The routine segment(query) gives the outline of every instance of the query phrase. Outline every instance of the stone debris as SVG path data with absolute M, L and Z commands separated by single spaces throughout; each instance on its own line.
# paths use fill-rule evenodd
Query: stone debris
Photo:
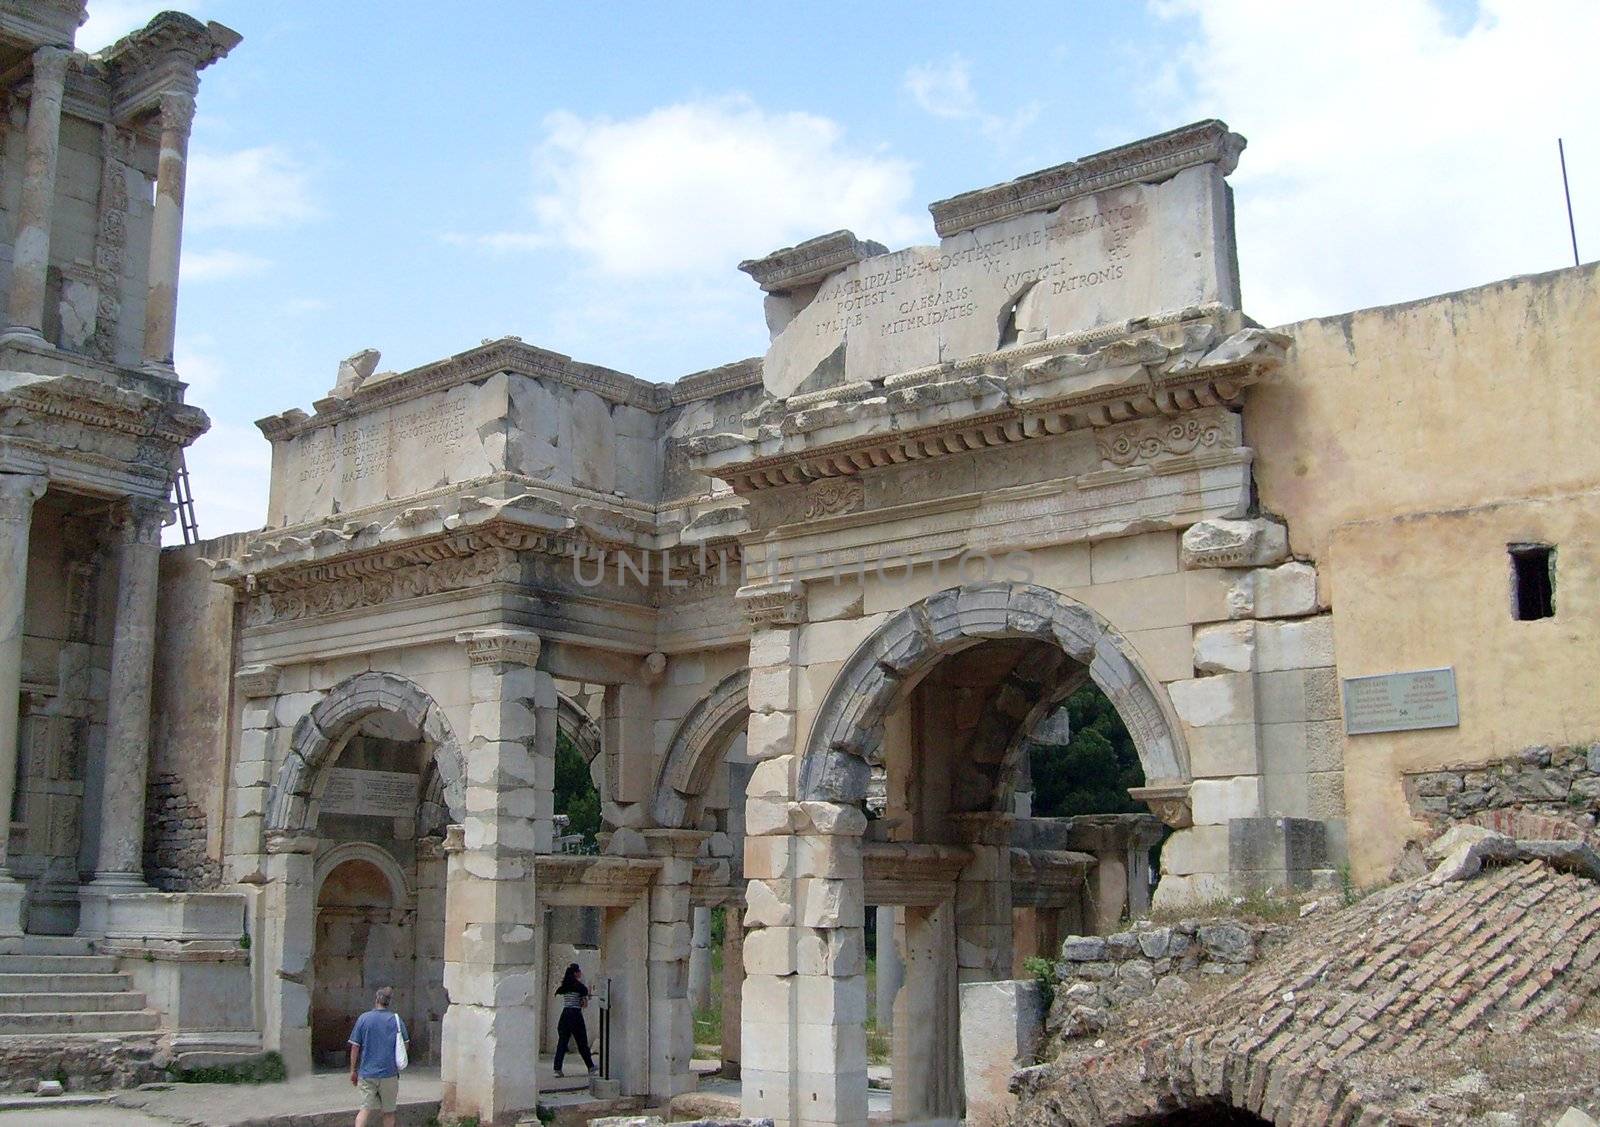
M 1441 837 L 1441 870 L 1471 853 L 1480 864 L 1476 875 L 1437 883 L 1430 876 L 1382 889 L 1341 910 L 1320 909 L 1312 921 L 1273 928 L 1255 936 L 1255 961 L 1220 988 L 1195 975 L 1168 974 L 1193 992 L 1188 996 L 1130 998 L 1089 1017 L 1096 995 L 1109 995 L 1108 982 L 1084 973 L 1096 963 L 1064 961 L 1049 1032 L 1064 1039 L 1064 1052 L 1052 1064 L 1015 1073 L 1012 1088 L 1021 1095 L 1016 1122 L 1041 1127 L 1125 1122 L 1178 1107 L 1225 1102 L 1274 1122 L 1551 1123 L 1569 1107 L 1600 1106 L 1600 1082 L 1591 1065 L 1600 1050 L 1600 1031 L 1579 1015 L 1600 993 L 1600 874 L 1588 867 L 1594 851 L 1580 842 L 1519 841 L 1473 828 Z M 1194 951 L 1227 955 L 1245 950 L 1232 920 L 1145 931 L 1158 947 L 1160 931 L 1193 936 Z

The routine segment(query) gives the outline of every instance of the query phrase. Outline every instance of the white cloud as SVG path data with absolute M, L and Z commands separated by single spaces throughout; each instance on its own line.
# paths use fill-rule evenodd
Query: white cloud
M 190 250 L 183 253 L 181 265 L 183 283 L 204 282 L 258 274 L 272 264 L 262 257 L 226 249 L 208 250 Z
M 312 217 L 318 213 L 311 194 L 310 173 L 298 158 L 275 144 L 223 152 L 196 150 L 190 154 L 186 186 L 185 229 L 197 231 L 218 228 L 258 228 L 286 226 Z
M 1582 196 L 1574 179 L 1581 240 L 1586 213 L 1600 220 L 1600 85 L 1592 81 L 1592 45 L 1600 39 L 1600 7 L 1584 0 L 1484 0 L 1466 24 L 1425 0 L 1360 0 L 1337 7 L 1244 0 L 1179 0 L 1154 5 L 1158 13 L 1197 30 L 1164 89 L 1184 91 L 1162 108 L 1171 121 L 1220 116 L 1251 140 L 1235 177 L 1244 306 L 1263 321 L 1278 322 L 1431 295 L 1507 276 L 1571 265 L 1554 138 L 1566 135 L 1570 164 L 1576 151 L 1588 155 Z
M 768 112 L 743 95 L 665 106 L 631 119 L 586 118 L 563 112 L 548 116 L 536 158 L 535 229 L 482 235 L 475 241 L 502 251 L 555 244 L 577 250 L 604 273 L 621 277 L 728 272 L 738 260 L 841 227 L 892 244 L 928 237 L 930 224 L 909 205 L 914 181 L 907 161 L 846 145 L 841 126 L 828 118 L 800 112 Z
M 993 139 L 1004 140 L 1021 132 L 1037 118 L 1040 109 L 1036 104 L 1025 106 L 1009 117 L 983 112 L 972 85 L 969 60 L 956 54 L 943 62 L 914 65 L 905 72 L 903 86 L 920 108 L 931 115 L 948 120 L 973 123 Z

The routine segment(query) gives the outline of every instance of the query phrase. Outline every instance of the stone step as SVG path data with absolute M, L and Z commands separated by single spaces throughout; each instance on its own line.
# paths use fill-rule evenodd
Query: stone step
M 110 956 L 76 955 L 0 954 L 0 974 L 71 974 L 116 973 L 116 959 Z
M 146 1006 L 144 993 L 129 991 L 107 992 L 41 992 L 0 993 L 0 1015 L 45 1013 L 120 1012 L 143 1010 Z
M 0 954 L 45 955 L 89 955 L 93 953 L 93 940 L 74 936 L 25 935 L 20 937 L 7 937 L 0 940 Z
M 89 1033 L 99 1034 L 153 1031 L 158 1028 L 158 1017 L 153 1011 L 141 1010 L 128 1012 L 59 1012 L 0 1014 L 0 1035 L 25 1035 Z
M 128 976 L 122 974 L 92 973 L 0 973 L 0 993 L 15 994 L 62 992 L 69 993 L 118 992 L 128 990 L 131 984 Z

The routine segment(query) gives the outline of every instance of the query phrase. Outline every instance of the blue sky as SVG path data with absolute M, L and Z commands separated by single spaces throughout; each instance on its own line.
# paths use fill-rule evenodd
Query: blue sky
M 1245 309 L 1268 324 L 1402 300 L 1571 263 L 1554 137 L 1565 134 L 1584 259 L 1600 255 L 1600 92 L 1588 54 L 1600 39 L 1600 5 L 1583 0 L 1318 3 L 1162 0 L 1150 3 L 576 3 L 198 0 L 183 7 L 245 35 L 232 56 L 205 73 L 192 145 L 178 352 L 178 369 L 215 426 L 190 454 L 203 536 L 259 525 L 270 450 L 251 422 L 326 394 L 342 356 L 379 347 L 384 370 L 410 368 L 505 334 L 650 379 L 666 379 L 761 352 L 766 340 L 759 293 L 736 262 L 842 225 L 894 246 L 933 240 L 926 203 L 1206 116 L 1220 116 L 1251 140 L 1234 177 Z M 136 0 L 93 0 L 78 46 L 93 51 L 167 6 Z

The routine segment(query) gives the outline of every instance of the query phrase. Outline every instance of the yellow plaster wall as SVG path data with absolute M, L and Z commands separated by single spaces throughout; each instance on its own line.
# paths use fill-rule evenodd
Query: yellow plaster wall
M 1456 729 L 1346 737 L 1345 760 L 1351 861 L 1358 881 L 1382 880 L 1408 838 L 1424 829 L 1410 817 L 1402 792 L 1401 773 L 1436 766 L 1501 758 L 1531 745 L 1600 741 L 1600 547 L 1600 446 L 1593 437 L 1600 399 L 1600 267 L 1592 265 L 1502 282 L 1418 302 L 1294 324 L 1282 330 L 1295 339 L 1285 369 L 1247 395 L 1244 433 L 1257 452 L 1255 472 L 1262 508 L 1287 520 L 1295 554 L 1313 559 L 1334 611 L 1338 673 L 1343 678 L 1448 665 L 1456 668 L 1462 724 Z M 1557 616 L 1538 623 L 1512 618 L 1508 543 L 1541 540 L 1558 546 Z

